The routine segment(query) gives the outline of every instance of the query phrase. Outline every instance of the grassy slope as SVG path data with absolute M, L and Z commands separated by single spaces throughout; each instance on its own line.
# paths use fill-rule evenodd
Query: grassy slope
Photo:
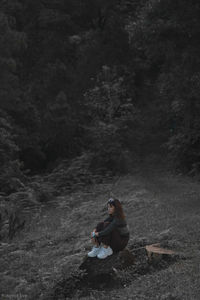
M 93 186 L 84 191 L 57 197 L 48 208 L 44 207 L 39 211 L 24 232 L 15 237 L 11 244 L 4 243 L 0 247 L 1 256 L 0 261 L 0 273 L 1 299 L 8 299 L 10 295 L 23 299 L 25 294 L 27 299 L 39 299 L 43 292 L 52 288 L 52 286 L 64 276 L 68 276 L 80 263 L 83 256 L 90 248 L 89 233 L 96 223 L 106 216 L 105 202 L 111 191 L 123 202 L 133 241 L 138 238 L 144 238 L 150 242 L 158 242 L 162 236 L 169 242 L 169 246 L 185 253 L 189 258 L 183 261 L 178 262 L 166 269 L 153 274 L 147 274 L 140 277 L 127 287 L 123 289 L 107 291 L 94 291 L 91 295 L 90 299 L 148 299 L 199 299 L 200 289 L 200 279 L 199 270 L 200 262 L 198 258 L 200 253 L 200 225 L 200 201 L 199 196 L 200 184 L 187 177 L 179 176 L 153 168 L 140 168 L 134 174 L 115 179 L 111 182 L 104 183 Z

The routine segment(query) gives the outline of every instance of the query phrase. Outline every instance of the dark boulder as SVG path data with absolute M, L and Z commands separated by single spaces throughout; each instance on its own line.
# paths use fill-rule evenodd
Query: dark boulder
M 87 296 L 90 290 L 95 289 L 102 290 L 109 289 L 124 287 L 120 277 L 118 276 L 120 271 L 126 270 L 126 269 L 134 264 L 135 260 L 134 256 L 127 248 L 122 251 L 114 254 L 106 258 L 101 260 L 97 258 L 90 258 L 86 255 L 83 259 L 83 261 L 79 267 L 78 272 L 70 277 L 66 278 L 54 287 L 54 293 L 49 296 L 54 299 L 58 299 L 73 298 L 74 294 L 79 290 L 81 292 L 81 296 Z
M 155 249 L 156 244 L 152 245 L 145 245 L 145 241 L 139 241 L 138 243 L 130 244 L 129 249 L 125 249 L 106 258 L 101 260 L 96 257 L 92 258 L 85 256 L 78 269 L 75 273 L 66 278 L 66 277 L 54 286 L 53 291 L 45 300 L 48 298 L 58 300 L 69 298 L 74 298 L 77 292 L 79 296 L 87 297 L 92 290 L 106 290 L 122 288 L 130 284 L 135 279 L 150 272 L 151 273 L 169 266 L 174 260 L 165 258 L 171 256 L 172 251 L 158 247 Z M 149 252 L 162 251 L 162 254 L 159 259 L 154 259 L 154 255 L 149 258 Z
M 87 256 L 83 259 L 83 263 L 80 265 L 79 269 L 81 270 L 85 270 L 90 276 L 92 278 L 101 274 L 108 274 L 113 272 L 113 268 L 115 270 L 122 270 L 134 264 L 135 260 L 134 256 L 128 249 L 124 249 L 124 250 L 113 254 L 105 259 L 102 260 L 95 257 L 96 258 L 91 258 Z

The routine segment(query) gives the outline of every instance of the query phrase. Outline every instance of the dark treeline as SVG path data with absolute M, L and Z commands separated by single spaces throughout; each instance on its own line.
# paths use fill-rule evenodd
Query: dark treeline
M 133 159 L 162 151 L 174 162 L 176 167 L 186 172 L 195 173 L 200 170 L 200 124 L 199 120 L 200 108 L 200 44 L 198 40 L 200 32 L 200 1 L 170 0 L 120 0 L 116 1 L 96 0 L 0 0 L 0 136 L 1 186 L 12 176 L 19 177 L 23 169 L 29 169 L 33 172 L 38 172 L 48 167 L 50 163 L 62 158 L 71 159 L 84 153 L 89 153 L 91 169 L 107 169 L 121 172 L 127 170 Z

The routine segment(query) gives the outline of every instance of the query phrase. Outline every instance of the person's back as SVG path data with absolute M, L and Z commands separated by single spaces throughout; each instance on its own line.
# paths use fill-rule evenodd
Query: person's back
M 127 223 L 125 219 L 120 219 L 116 216 L 114 215 L 110 215 L 109 217 L 104 220 L 104 222 L 106 222 L 113 223 L 114 227 L 118 230 L 120 235 L 125 237 L 129 237 L 129 229 Z

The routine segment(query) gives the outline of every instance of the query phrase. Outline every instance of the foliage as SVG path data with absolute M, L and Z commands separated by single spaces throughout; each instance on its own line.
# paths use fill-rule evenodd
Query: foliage
M 199 124 L 197 117 L 199 109 L 198 101 L 199 95 L 199 66 L 200 62 L 198 53 L 200 49 L 196 41 L 199 34 L 198 16 L 200 8 L 198 1 L 193 1 L 189 8 L 185 9 L 187 5 L 186 1 L 156 1 L 148 1 L 138 13 L 136 22 L 130 24 L 129 29 L 132 49 L 136 55 L 132 63 L 138 67 L 136 76 L 139 80 L 140 87 L 143 86 L 145 93 L 138 92 L 141 98 L 148 96 L 150 101 L 147 107 L 148 115 L 154 114 L 154 121 L 147 116 L 147 123 L 154 127 L 154 135 L 159 144 L 165 146 L 167 151 L 177 167 L 190 171 L 193 165 L 199 162 L 198 148 Z M 152 136 L 147 129 L 148 137 Z M 147 105 L 142 101 L 142 105 Z
M 6 113 L 1 110 L 0 113 L 0 162 L 2 166 L 4 162 L 15 158 L 16 156 L 17 151 L 19 150 L 17 146 L 14 141 L 14 136 L 11 123 Z
M 200 6 L 197 0 L 193 0 L 189 8 L 186 0 L 149 0 L 98 1 L 84 0 L 31 1 L 31 0 L 0 1 L 1 10 L 0 19 L 0 64 L 1 70 L 0 79 L 0 109 L 7 114 L 6 120 L 11 116 L 14 122 L 9 130 L 4 127 L 1 132 L 2 147 L 0 160 L 5 161 L 7 155 L 11 155 L 12 150 L 11 142 L 18 147 L 19 157 L 24 162 L 24 168 L 36 172 L 45 168 L 51 163 L 60 158 L 72 159 L 88 151 L 94 155 L 94 168 L 106 168 L 117 171 L 126 170 L 133 157 L 147 155 L 163 151 L 168 154 L 178 167 L 190 172 L 198 172 L 199 158 L 199 127 L 198 116 L 200 108 L 198 103 L 199 95 L 199 46 L 197 42 L 199 34 L 199 14 Z M 6 152 L 6 144 L 10 145 L 10 150 Z
M 20 161 L 18 160 L 18 156 L 19 148 L 16 143 L 16 133 L 13 129 L 13 121 L 4 111 L 0 110 L 0 162 L 1 166 L 0 175 L 0 186 L 1 192 L 8 193 L 20 189 L 23 185 L 23 181 L 25 180 L 25 176 L 23 174 L 20 169 L 21 165 Z
M 135 144 L 131 139 L 131 137 L 136 136 L 136 131 L 140 123 L 140 116 L 139 112 L 134 105 L 134 99 L 129 98 L 130 95 L 127 93 L 126 88 L 125 76 L 123 73 L 120 77 L 116 68 L 111 68 L 105 65 L 97 76 L 96 85 L 85 93 L 85 106 L 87 110 L 88 120 L 90 120 L 88 124 L 85 128 L 87 139 L 91 149 L 94 153 L 94 160 L 93 164 L 95 168 L 107 168 L 113 171 L 128 171 L 122 169 L 128 167 L 131 158 L 129 152 L 130 151 L 137 151 Z

